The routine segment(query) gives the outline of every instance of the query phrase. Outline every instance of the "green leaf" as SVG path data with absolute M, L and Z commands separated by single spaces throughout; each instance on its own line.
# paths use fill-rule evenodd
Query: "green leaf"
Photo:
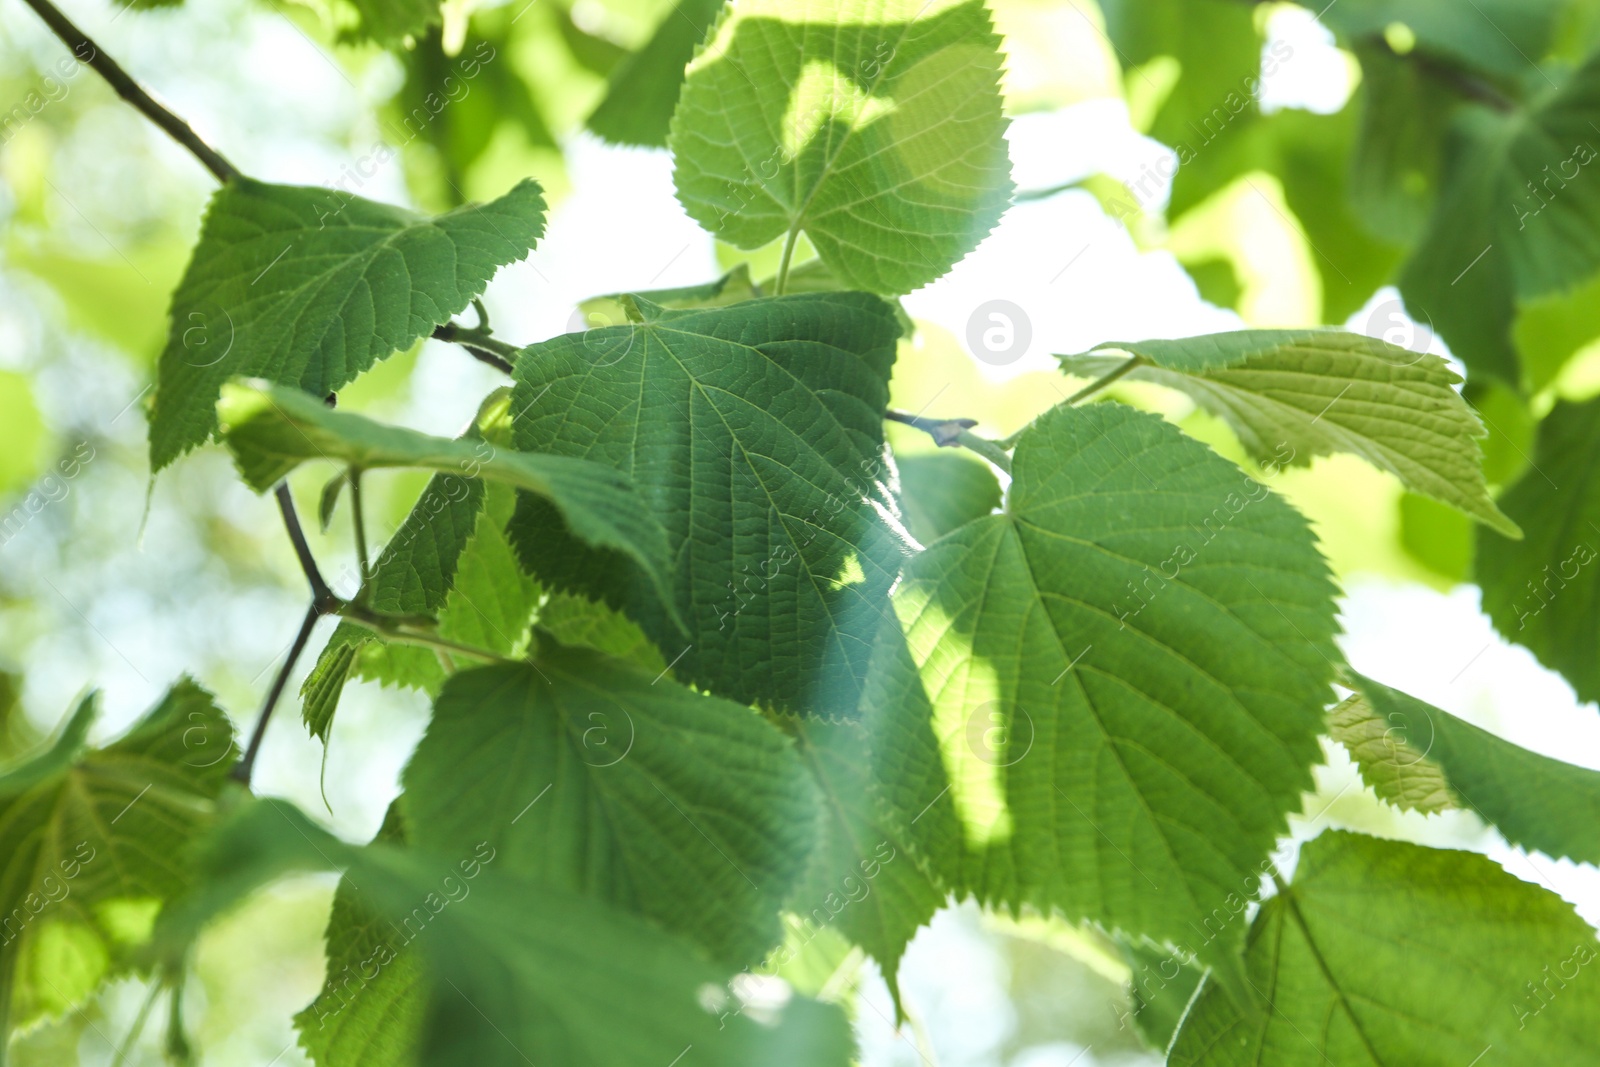
M 444 684 L 429 727 L 404 773 L 410 837 L 421 848 L 446 851 L 475 834 L 494 840 L 505 866 L 533 880 L 589 895 L 650 918 L 702 945 L 733 967 L 755 963 L 780 937 L 778 912 L 811 844 L 816 796 L 786 738 L 756 713 L 588 651 L 544 647 L 535 665 L 464 670 Z
M 591 329 L 639 320 L 637 300 L 671 309 L 693 309 L 725 306 L 760 297 L 762 292 L 752 279 L 747 264 L 740 264 L 718 278 L 707 283 L 627 294 L 622 293 L 608 294 L 591 298 L 580 303 L 579 310 L 586 327 Z
M 1203 977 L 1203 972 L 1195 967 L 1187 965 L 1172 952 L 1146 942 L 1125 938 L 1117 938 L 1130 972 L 1128 985 L 1132 1020 L 1141 1038 L 1153 1049 L 1164 1052 L 1168 1049 Z
M 644 46 L 630 56 L 612 73 L 606 95 L 587 119 L 589 129 L 609 141 L 620 144 L 656 147 L 666 147 L 671 120 L 685 76 L 685 69 L 722 7 L 725 0 L 677 0 Z
M 365 899 L 350 878 L 340 878 L 326 930 L 326 979 L 316 999 L 294 1017 L 300 1045 L 317 1067 L 412 1067 L 417 1064 L 428 990 L 419 951 L 400 943 L 399 929 Z M 398 846 L 406 843 L 400 799 L 391 804 L 374 842 Z
M 888 639 L 874 664 L 883 675 L 867 695 L 893 718 L 878 742 L 879 779 L 898 783 L 890 800 L 914 825 L 918 847 L 952 884 L 994 906 L 1049 908 L 1173 945 L 1223 966 L 1244 932 L 1226 906 L 1256 874 L 1309 783 L 1334 667 L 1334 587 L 1306 521 L 1262 485 L 1161 419 L 1115 403 L 1055 408 L 1026 431 L 1016 450 L 1006 512 L 969 523 L 930 546 L 909 565 L 894 600 L 920 687 Z
M 1133 370 L 1129 376 L 1178 389 L 1230 424 L 1253 459 L 1273 467 L 1308 466 L 1315 456 L 1345 452 L 1397 476 L 1407 488 L 1450 505 L 1508 536 L 1520 536 L 1520 530 L 1489 498 L 1478 439 L 1486 435 L 1481 423 L 1454 387 L 1460 380 L 1438 356 L 1415 353 L 1373 338 L 1331 330 L 1241 331 L 1179 340 L 1105 344 L 1086 355 L 1061 358 L 1066 372 L 1093 377 L 1115 368 L 1135 354 L 1148 363 Z
M 786 904 L 810 935 L 831 926 L 876 959 L 902 1017 L 897 971 L 907 944 L 943 904 L 945 895 L 913 857 L 903 836 L 882 814 L 882 802 L 872 781 L 866 728 L 856 723 L 827 723 L 809 720 L 795 724 L 799 750 L 819 788 L 818 844 Z
M 483 481 L 452 472 L 433 475 L 418 501 L 376 561 L 369 582 L 369 603 L 373 609 L 387 615 L 432 615 L 446 602 L 463 552 L 484 509 L 485 488 Z M 400 660 L 363 661 L 358 658 L 367 646 L 378 643 L 377 634 L 355 623 L 341 622 L 302 685 L 303 717 L 310 734 L 326 742 L 345 682 L 352 674 L 393 684 L 430 686 L 442 680 L 442 673 L 430 673 L 437 665 L 432 652 L 395 645 Z
M 668 532 L 675 600 L 689 628 L 680 637 L 626 566 L 585 553 L 551 522 L 546 506 L 525 495 L 511 531 L 524 563 L 551 585 L 585 592 L 627 612 L 674 661 L 679 677 L 736 700 L 800 711 L 853 713 L 871 642 L 905 551 L 889 486 L 882 425 L 898 327 L 886 304 L 863 293 L 788 296 L 699 311 L 666 311 L 640 301 L 644 321 L 559 337 L 527 349 L 517 368 L 515 440 L 522 449 L 597 460 L 626 473 Z
M 359 13 L 360 21 L 357 28 L 341 35 L 342 40 L 352 41 L 369 40 L 388 46 L 402 44 L 406 38 L 418 36 L 430 27 L 441 23 L 440 0 L 349 0 Z
M 1463 101 L 1445 73 L 1412 57 L 1395 54 L 1385 42 L 1354 42 L 1361 69 L 1359 92 L 1360 131 L 1348 157 L 1351 200 L 1361 226 L 1376 236 L 1411 244 L 1423 233 L 1440 184 L 1443 149 L 1454 112 Z
M 992 468 L 987 464 L 960 452 L 943 451 L 903 457 L 898 462 L 901 485 L 901 500 L 907 529 L 918 541 L 927 544 L 969 521 L 988 515 L 1001 505 L 1001 491 Z
M 619 553 L 636 564 L 665 602 L 668 593 L 666 541 L 661 527 L 642 506 L 627 479 L 599 464 L 562 456 L 530 454 L 496 447 L 483 439 L 447 439 L 379 423 L 356 414 L 331 410 L 310 395 L 279 386 L 226 384 L 218 408 L 225 437 L 244 480 L 259 492 L 267 491 L 303 461 L 323 458 L 359 469 L 418 467 L 497 481 L 547 500 L 572 536 L 586 544 Z
M 190 840 L 209 823 L 217 797 L 237 756 L 231 724 L 208 692 L 184 677 L 120 739 L 100 749 L 84 744 L 95 714 L 95 697 L 84 698 L 49 751 L 0 775 L 0 993 L 0 1033 L 6 1033 L 6 1009 L 15 1008 L 14 1022 L 22 1026 L 41 1013 L 62 1011 L 86 994 L 116 965 L 127 965 L 118 930 L 107 924 L 103 908 L 113 902 L 163 901 L 188 887 L 190 875 L 185 859 Z M 29 966 L 12 975 L 21 958 Z
M 1177 87 L 1159 97 L 1147 135 L 1174 148 L 1180 164 L 1174 177 L 1168 213 L 1174 219 L 1222 187 L 1237 173 L 1232 166 L 1215 169 L 1220 153 L 1232 152 L 1251 136 L 1247 131 L 1261 118 L 1256 99 L 1263 66 L 1264 43 L 1250 7 L 1222 0 L 1106 0 L 1101 4 L 1108 38 L 1128 72 L 1129 87 L 1141 91 L 1153 84 L 1150 74 L 1130 68 L 1143 67 L 1162 56 L 1177 60 Z
M 1305 5 L 1344 40 L 1380 37 L 1392 26 L 1399 23 L 1412 33 L 1417 51 L 1431 58 L 1515 81 L 1525 78 L 1550 49 L 1557 18 L 1566 0 L 1475 0 L 1471 10 L 1432 0 L 1345 0 L 1327 7 L 1310 1 Z
M 1175 1067 L 1230 1067 L 1271 1063 L 1275 1067 L 1384 1067 L 1396 1064 L 1461 1067 L 1478 1059 L 1522 1064 L 1580 1062 L 1593 1054 L 1593 1020 L 1600 1011 L 1600 987 L 1581 971 L 1597 957 L 1594 932 L 1557 895 L 1520 881 L 1483 856 L 1329 830 L 1303 848 L 1292 885 L 1264 903 L 1252 926 L 1246 964 L 1252 982 L 1271 1002 L 1271 1012 L 1247 1020 L 1209 983 L 1186 1018 L 1168 1062 Z
M 157 472 L 209 437 L 217 428 L 215 404 L 223 382 L 240 375 L 264 377 L 322 397 L 344 386 L 378 360 L 407 347 L 467 307 L 499 268 L 524 258 L 543 232 L 545 205 L 537 183 L 527 179 L 491 204 L 466 206 L 433 219 L 326 188 L 275 186 L 241 178 L 228 182 L 212 199 L 190 264 L 173 298 L 170 335 L 161 357 L 150 430 L 151 466 Z
M 1329 734 L 1349 751 L 1367 785 L 1383 800 L 1402 810 L 1432 814 L 1461 807 L 1440 764 L 1429 756 L 1437 739 L 1440 711 L 1409 698 L 1388 689 L 1396 699 L 1383 699 L 1381 712 L 1362 692 L 1355 693 L 1329 712 Z M 1376 684 L 1362 681 L 1362 688 L 1368 692 L 1376 691 Z
M 691 946 L 642 920 L 555 887 L 528 883 L 508 870 L 495 844 L 475 833 L 432 855 L 382 841 L 360 850 L 336 840 L 284 801 L 252 799 L 219 828 L 202 853 L 206 878 L 197 891 L 163 916 L 158 942 L 176 952 L 208 921 L 254 890 L 287 873 L 344 868 L 370 913 L 386 920 L 389 947 L 402 960 L 413 942 L 419 951 L 427 997 L 420 1062 L 441 1067 L 525 1067 L 529 1063 L 590 1067 L 670 1062 L 690 1049 L 705 1067 L 848 1067 L 853 1051 L 848 1024 L 838 1009 L 799 997 L 775 1002 L 761 984 L 729 979 L 728 972 L 704 961 Z M 351 1033 L 352 1047 L 370 1046 L 366 1035 Z M 403 1014 L 381 1025 L 410 1026 Z
M 1482 604 L 1497 630 L 1507 639 L 1527 647 L 1546 667 L 1560 672 L 1584 702 L 1600 701 L 1600 617 L 1600 568 L 1595 565 L 1600 547 L 1600 501 L 1591 482 L 1600 453 L 1600 398 L 1579 404 L 1559 402 L 1541 422 L 1532 464 L 1500 498 L 1501 507 L 1529 533 L 1523 541 L 1511 543 L 1480 530 L 1476 551 L 1476 577 L 1483 590 Z
M 1579 862 L 1600 865 L 1600 773 L 1531 752 L 1408 695 L 1356 674 L 1360 693 L 1340 705 L 1330 718 L 1331 734 L 1349 748 L 1369 785 L 1384 799 L 1400 807 L 1433 812 L 1451 806 L 1469 808 L 1498 829 L 1512 845 Z
M 1451 133 L 1444 165 L 1446 178 L 1427 231 L 1400 275 L 1399 286 L 1413 318 L 1438 332 L 1470 370 L 1518 386 L 1522 379 L 1510 334 L 1515 301 L 1561 292 L 1579 284 L 1600 266 L 1600 187 L 1584 173 L 1600 153 L 1600 141 L 1593 124 L 1600 116 L 1600 57 L 1598 53 L 1571 75 L 1564 85 L 1508 113 L 1477 104 L 1461 109 Z
M 487 498 L 471 539 L 460 555 L 457 570 L 439 616 L 439 634 L 444 638 L 513 658 L 526 650 L 530 634 L 530 624 L 543 592 L 538 583 L 524 573 L 504 530 L 515 508 L 515 493 L 504 484 L 487 485 Z
M 663 655 L 632 620 L 603 604 L 570 594 L 554 593 L 538 608 L 537 627 L 562 644 L 593 649 L 613 658 L 630 662 L 655 676 L 668 671 L 668 665 Z
M 690 214 L 717 237 L 748 250 L 803 233 L 846 286 L 886 294 L 906 293 L 934 280 L 974 248 L 997 222 L 1012 193 L 998 80 L 1002 59 L 987 9 L 979 0 L 880 0 L 827 0 L 805 7 L 803 18 L 782 0 L 735 0 L 689 68 L 668 139 L 675 157 L 678 196 Z
M 429 944 L 449 991 L 440 988 L 433 1001 L 423 1062 L 440 1067 L 526 1067 L 527 1063 L 598 1067 L 626 1064 L 666 1064 L 688 1052 L 707 1067 L 846 1067 L 855 1061 L 850 1028 L 839 1008 L 796 996 L 774 1006 L 761 987 L 723 986 L 727 973 L 697 958 L 685 943 L 642 921 L 563 893 L 489 875 Z M 535 909 L 526 907 L 531 895 L 540 902 Z

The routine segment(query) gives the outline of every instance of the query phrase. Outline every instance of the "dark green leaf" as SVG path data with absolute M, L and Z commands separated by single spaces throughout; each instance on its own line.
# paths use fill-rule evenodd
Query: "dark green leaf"
M 1495 377 L 1515 387 L 1522 381 L 1510 335 L 1515 301 L 1559 292 L 1577 285 L 1600 267 L 1600 186 L 1584 172 L 1600 154 L 1600 139 L 1593 124 L 1600 116 L 1600 58 L 1599 54 L 1571 75 L 1564 85 L 1509 113 L 1474 104 L 1460 111 L 1451 133 L 1444 164 L 1446 179 L 1426 233 L 1401 274 L 1399 284 L 1413 318 L 1437 331 L 1472 372 Z
M 415 941 L 428 994 L 420 1061 L 433 1067 L 525 1067 L 528 1063 L 591 1067 L 670 1062 L 690 1049 L 705 1067 L 848 1067 L 853 1051 L 848 1025 L 839 1010 L 796 996 L 774 1004 L 761 984 L 729 979 L 728 972 L 705 962 L 691 947 L 647 922 L 552 886 L 527 883 L 506 869 L 495 843 L 473 834 L 435 855 L 380 842 L 359 850 L 336 840 L 284 801 L 252 799 L 221 826 L 201 855 L 206 876 L 197 891 L 163 915 L 157 943 L 179 952 L 203 925 L 260 887 L 287 873 L 344 868 L 368 914 L 386 919 L 387 945 L 400 960 Z M 396 998 L 399 1015 L 381 1025 L 409 1028 L 404 998 Z M 349 1048 L 375 1048 L 366 1035 L 351 1033 Z
M 782 734 L 749 709 L 698 694 L 613 659 L 548 644 L 533 665 L 476 669 L 452 676 L 440 694 L 430 726 L 404 773 L 409 831 L 417 846 L 442 852 L 476 834 L 496 841 L 504 866 L 538 882 L 591 896 L 650 918 L 696 941 L 732 966 L 753 964 L 779 939 L 778 912 L 811 844 L 816 795 L 790 745 Z
M 907 529 L 921 543 L 928 544 L 967 522 L 990 514 L 1001 505 L 1001 490 L 992 469 L 988 464 L 955 450 L 902 457 L 898 463 L 901 485 L 901 498 Z
M 817 847 L 788 901 L 788 909 L 797 916 L 811 937 L 822 928 L 833 927 L 878 961 L 899 1012 L 901 1008 L 897 973 L 900 960 L 913 935 L 943 905 L 945 896 L 912 855 L 904 838 L 883 815 L 882 803 L 871 777 L 867 730 L 860 724 L 807 721 L 796 724 L 800 752 L 816 781 L 821 795 Z
M 558 587 L 577 588 L 628 612 L 673 661 L 679 677 L 728 697 L 803 711 L 852 713 L 871 640 L 905 551 L 888 483 L 881 425 L 898 327 L 886 304 L 863 293 L 793 296 L 696 311 L 666 311 L 641 302 L 646 321 L 566 335 L 527 349 L 517 366 L 515 435 L 519 448 L 596 460 L 626 473 L 668 531 L 674 595 L 689 631 L 680 637 L 625 564 L 587 554 L 550 521 L 547 508 L 525 495 L 511 531 L 521 557 L 536 574 Z
M 650 39 L 613 71 L 607 93 L 587 121 L 590 129 L 607 140 L 621 144 L 658 147 L 666 146 L 670 124 L 685 76 L 685 69 L 722 7 L 725 0 L 676 0 Z
M 1487 531 L 1480 531 L 1476 551 L 1476 576 L 1483 590 L 1483 607 L 1502 636 L 1531 650 L 1545 666 L 1560 672 L 1584 701 L 1600 701 L 1600 565 L 1600 496 L 1592 482 L 1600 455 L 1600 399 L 1577 404 L 1561 402 L 1541 421 L 1532 465 L 1499 500 L 1504 511 L 1528 533 L 1522 542 L 1509 542 Z

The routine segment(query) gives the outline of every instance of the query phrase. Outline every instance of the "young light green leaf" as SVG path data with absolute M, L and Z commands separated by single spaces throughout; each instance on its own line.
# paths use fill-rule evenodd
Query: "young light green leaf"
M 168 899 L 190 884 L 185 856 L 191 839 L 210 822 L 216 798 L 237 756 L 231 724 L 208 692 L 184 677 L 122 738 L 103 748 L 87 749 L 84 743 L 96 709 L 93 695 L 81 702 L 55 744 L 41 755 L 0 775 L 0 986 L 9 994 L 0 1005 L 0 1033 L 6 1033 L 6 1009 L 15 1008 L 14 1024 L 22 1025 L 42 1014 L 64 1011 L 109 973 L 128 964 L 119 931 L 107 926 L 107 904 Z M 12 976 L 20 958 L 32 960 L 30 968 Z M 41 938 L 63 951 L 40 951 Z M 66 965 L 69 974 L 53 973 L 54 965 Z
M 607 93 L 586 121 L 590 130 L 609 141 L 628 145 L 666 147 L 673 112 L 685 77 L 685 69 L 723 5 L 724 0 L 677 0 L 664 16 L 649 40 L 612 72 Z
M 992 513 L 1001 503 L 1001 489 L 991 466 L 957 450 L 901 457 L 898 462 L 901 485 L 900 497 L 908 531 L 921 543 L 928 544 L 964 524 Z
M 1411 490 L 1450 505 L 1509 537 L 1521 532 L 1489 497 L 1478 439 L 1486 435 L 1481 423 L 1454 387 L 1461 380 L 1440 357 L 1412 352 L 1373 338 L 1332 330 L 1242 331 L 1183 339 L 1106 344 L 1087 354 L 1060 358 L 1065 372 L 1096 377 L 1137 356 L 1143 361 L 1128 376 L 1178 389 L 1229 424 L 1252 457 L 1274 468 L 1308 465 L 1315 456 L 1348 452 L 1399 478 Z
M 655 676 L 670 672 L 666 659 L 635 622 L 604 604 L 571 594 L 553 593 L 539 606 L 536 623 L 538 628 L 564 645 L 594 649 L 612 658 L 630 662 Z
M 439 615 L 439 636 L 508 657 L 520 656 L 528 647 L 532 616 L 544 592 L 536 581 L 523 572 L 506 534 L 506 526 L 515 509 L 515 492 L 501 483 L 487 485 L 487 498 L 471 539 L 459 557 L 456 574 Z
M 1365 779 L 1382 798 L 1401 807 L 1432 812 L 1451 806 L 1470 809 L 1499 830 L 1511 844 L 1583 863 L 1600 865 L 1600 773 L 1526 750 L 1420 700 L 1359 675 L 1352 676 L 1360 692 L 1336 708 L 1330 718 L 1331 734 L 1349 748 Z
M 883 816 L 880 798 L 872 780 L 866 727 L 858 723 L 827 723 L 809 720 L 794 724 L 799 750 L 819 788 L 818 842 L 786 905 L 812 937 L 823 928 L 833 927 L 877 960 L 900 1015 L 904 1015 L 897 978 L 898 964 L 915 933 L 943 905 L 945 895 L 911 854 L 905 840 Z
M 914 824 L 916 844 L 954 886 L 996 906 L 1050 908 L 1179 947 L 1223 967 L 1245 932 L 1227 902 L 1244 893 L 1309 783 L 1336 658 L 1334 586 L 1306 521 L 1258 482 L 1160 418 L 1114 403 L 1054 409 L 1035 423 L 1017 445 L 1006 512 L 969 523 L 931 545 L 909 565 L 894 601 L 920 685 L 885 640 L 879 688 L 869 690 L 891 718 L 874 745 L 882 779 L 899 782 L 891 801 Z
M 362 469 L 418 467 L 498 481 L 548 501 L 572 537 L 591 546 L 621 554 L 633 562 L 667 604 L 667 542 L 663 530 L 638 499 L 627 479 L 603 465 L 563 456 L 532 454 L 496 447 L 483 438 L 446 439 L 376 422 L 356 414 L 332 410 L 310 395 L 285 387 L 259 383 L 225 385 L 218 407 L 224 435 L 245 481 L 259 491 L 267 491 L 303 461 L 325 459 Z
M 1247 1019 L 1209 982 L 1186 1017 L 1168 1061 L 1174 1067 L 1328 1067 L 1385 1067 L 1396 1064 L 1458 1067 L 1495 1057 L 1506 1063 L 1577 1063 L 1593 1054 L 1592 1021 L 1600 1010 L 1600 985 L 1582 971 L 1600 955 L 1593 930 L 1553 893 L 1519 880 L 1482 856 L 1328 830 L 1303 848 L 1292 884 L 1264 903 L 1252 926 L 1246 964 L 1252 983 L 1270 1002 L 1270 1009 Z
M 217 429 L 215 403 L 223 382 L 234 376 L 260 376 L 322 397 L 344 386 L 376 361 L 405 348 L 469 306 L 499 268 L 524 258 L 543 232 L 545 205 L 538 186 L 530 178 L 491 204 L 466 206 L 433 219 L 326 188 L 275 186 L 240 178 L 226 184 L 212 199 L 191 262 L 173 298 L 170 335 L 160 360 L 150 431 L 151 467 L 157 472 L 209 437 Z
M 1329 735 L 1345 746 L 1367 785 L 1383 800 L 1402 810 L 1432 814 L 1461 807 L 1442 768 L 1430 755 L 1436 736 L 1436 719 L 1430 706 L 1417 723 L 1409 713 L 1390 719 L 1396 713 L 1388 704 L 1381 714 L 1367 697 L 1357 692 L 1339 704 L 1329 712 Z M 1413 727 L 1422 728 L 1413 745 Z
M 817 797 L 785 736 L 749 709 L 690 691 L 619 661 L 547 643 L 535 664 L 476 669 L 455 674 L 443 687 L 429 728 L 404 772 L 409 833 L 418 847 L 441 852 L 475 834 L 495 840 L 503 865 L 533 880 L 586 894 L 648 917 L 693 940 L 733 967 L 755 963 L 780 937 L 778 913 L 811 845 Z
M 906 550 L 889 487 L 882 422 L 898 327 L 883 301 L 859 292 L 784 297 L 695 311 L 669 311 L 638 301 L 644 321 L 567 335 L 528 348 L 517 369 L 515 437 L 518 448 L 597 460 L 626 474 L 668 530 L 674 595 L 689 630 L 680 637 L 625 566 L 592 557 L 551 522 L 547 507 L 525 495 L 511 531 L 524 563 L 551 586 L 577 589 L 627 612 L 672 660 L 679 677 L 733 699 L 807 712 L 853 713 L 873 634 Z
M 1560 672 L 1583 701 L 1600 701 L 1600 565 L 1600 498 L 1590 487 L 1595 463 L 1600 456 L 1600 398 L 1578 404 L 1559 402 L 1541 422 L 1530 468 L 1501 497 L 1502 508 L 1529 533 L 1523 541 L 1511 543 L 1480 530 L 1476 550 L 1476 577 L 1482 589 L 1483 608 L 1503 636 L 1529 649 L 1547 667 Z
M 1600 188 L 1585 171 L 1600 155 L 1600 139 L 1592 122 L 1600 111 L 1600 54 L 1595 54 L 1555 91 L 1543 92 L 1530 103 L 1503 113 L 1478 104 L 1465 107 L 1458 115 L 1446 150 L 1443 184 L 1428 229 L 1398 278 L 1411 317 L 1437 331 L 1471 372 L 1496 377 L 1515 388 L 1522 382 L 1511 335 L 1514 301 L 1564 291 L 1587 279 L 1600 265 Z
M 997 222 L 1012 194 L 998 81 L 1002 60 L 987 8 L 978 0 L 820 0 L 798 13 L 780 0 L 734 0 L 689 68 L 670 132 L 678 196 L 693 217 L 718 237 L 742 248 L 757 248 L 784 236 L 791 244 L 802 231 L 846 286 L 890 295 L 909 292 L 940 276 L 975 247 Z

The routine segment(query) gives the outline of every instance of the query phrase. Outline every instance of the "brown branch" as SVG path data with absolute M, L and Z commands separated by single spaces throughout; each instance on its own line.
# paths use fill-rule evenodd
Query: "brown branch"
M 185 122 L 156 100 L 48 0 L 24 0 L 70 49 L 78 59 L 98 72 L 122 98 L 142 113 L 192 154 L 220 181 L 225 183 L 240 176 L 240 171 L 208 144 Z

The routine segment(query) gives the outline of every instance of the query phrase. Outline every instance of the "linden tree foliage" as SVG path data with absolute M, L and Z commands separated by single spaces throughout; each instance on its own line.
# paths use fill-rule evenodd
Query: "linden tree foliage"
M 1596 933 L 1565 900 L 1483 856 L 1353 832 L 1307 802 L 1336 743 L 1354 763 L 1372 827 L 1412 834 L 1381 809 L 1480 821 L 1499 844 L 1577 864 L 1600 864 L 1600 771 L 1531 749 L 1361 673 L 1338 642 L 1348 552 L 1310 512 L 1333 457 L 1357 458 L 1394 498 L 1340 500 L 1439 574 L 1470 572 L 1492 624 L 1591 701 L 1600 696 L 1600 413 L 1592 396 L 1600 265 L 1600 21 L 1581 0 L 1345 0 L 1313 12 L 1361 74 L 1351 99 L 1317 111 L 1264 105 L 1264 82 L 1300 58 L 1276 25 L 1288 7 L 1222 0 L 1076 1 L 1066 15 L 1115 64 L 1130 125 L 1172 150 L 1171 189 L 1126 181 L 1146 249 L 1162 244 L 1243 327 L 1196 337 L 1084 342 L 1010 437 L 961 414 L 964 386 L 911 413 L 893 403 L 939 341 L 910 295 L 955 270 L 983 289 L 976 250 L 1014 201 L 1009 138 L 1032 68 L 1006 75 L 1016 6 L 975 0 L 684 0 L 639 6 L 352 0 L 325 7 L 334 55 L 355 64 L 392 52 L 412 209 L 342 185 L 290 185 L 243 173 L 101 53 L 47 0 L 26 0 L 51 29 L 219 180 L 171 300 L 147 415 L 153 477 L 210 444 L 282 523 L 310 598 L 248 720 L 185 675 L 126 730 L 100 729 L 91 694 L 48 737 L 17 712 L 20 681 L 0 675 L 0 1014 L 7 1036 L 86 1005 L 107 982 L 133 976 L 169 998 L 167 1049 L 188 1058 L 183 988 L 219 922 L 287 875 L 334 872 L 321 987 L 293 1018 L 299 1047 L 317 1067 L 480 1065 L 845 1067 L 861 1058 L 840 976 L 870 958 L 902 1022 L 917 1021 L 918 931 L 957 902 L 1047 926 L 1128 971 L 1129 1032 L 1176 1066 L 1581 1064 L 1595 1060 Z M 578 126 L 616 143 L 653 148 L 721 265 L 693 284 L 599 285 L 563 334 L 515 338 L 486 307 L 543 308 L 538 271 L 502 276 L 541 242 Z M 337 708 L 353 681 L 410 690 L 430 709 L 370 842 L 343 841 L 254 775 L 266 730 L 293 731 L 293 702 L 313 743 L 364 760 Z M 1295 322 L 1259 321 L 1226 205 L 1264 197 L 1321 289 Z M 405 357 L 427 338 L 486 394 L 457 413 Z M 404 424 L 371 393 L 379 377 L 407 379 L 438 434 Z M 310 498 L 326 531 L 353 533 L 352 564 L 335 571 L 299 521 Z

